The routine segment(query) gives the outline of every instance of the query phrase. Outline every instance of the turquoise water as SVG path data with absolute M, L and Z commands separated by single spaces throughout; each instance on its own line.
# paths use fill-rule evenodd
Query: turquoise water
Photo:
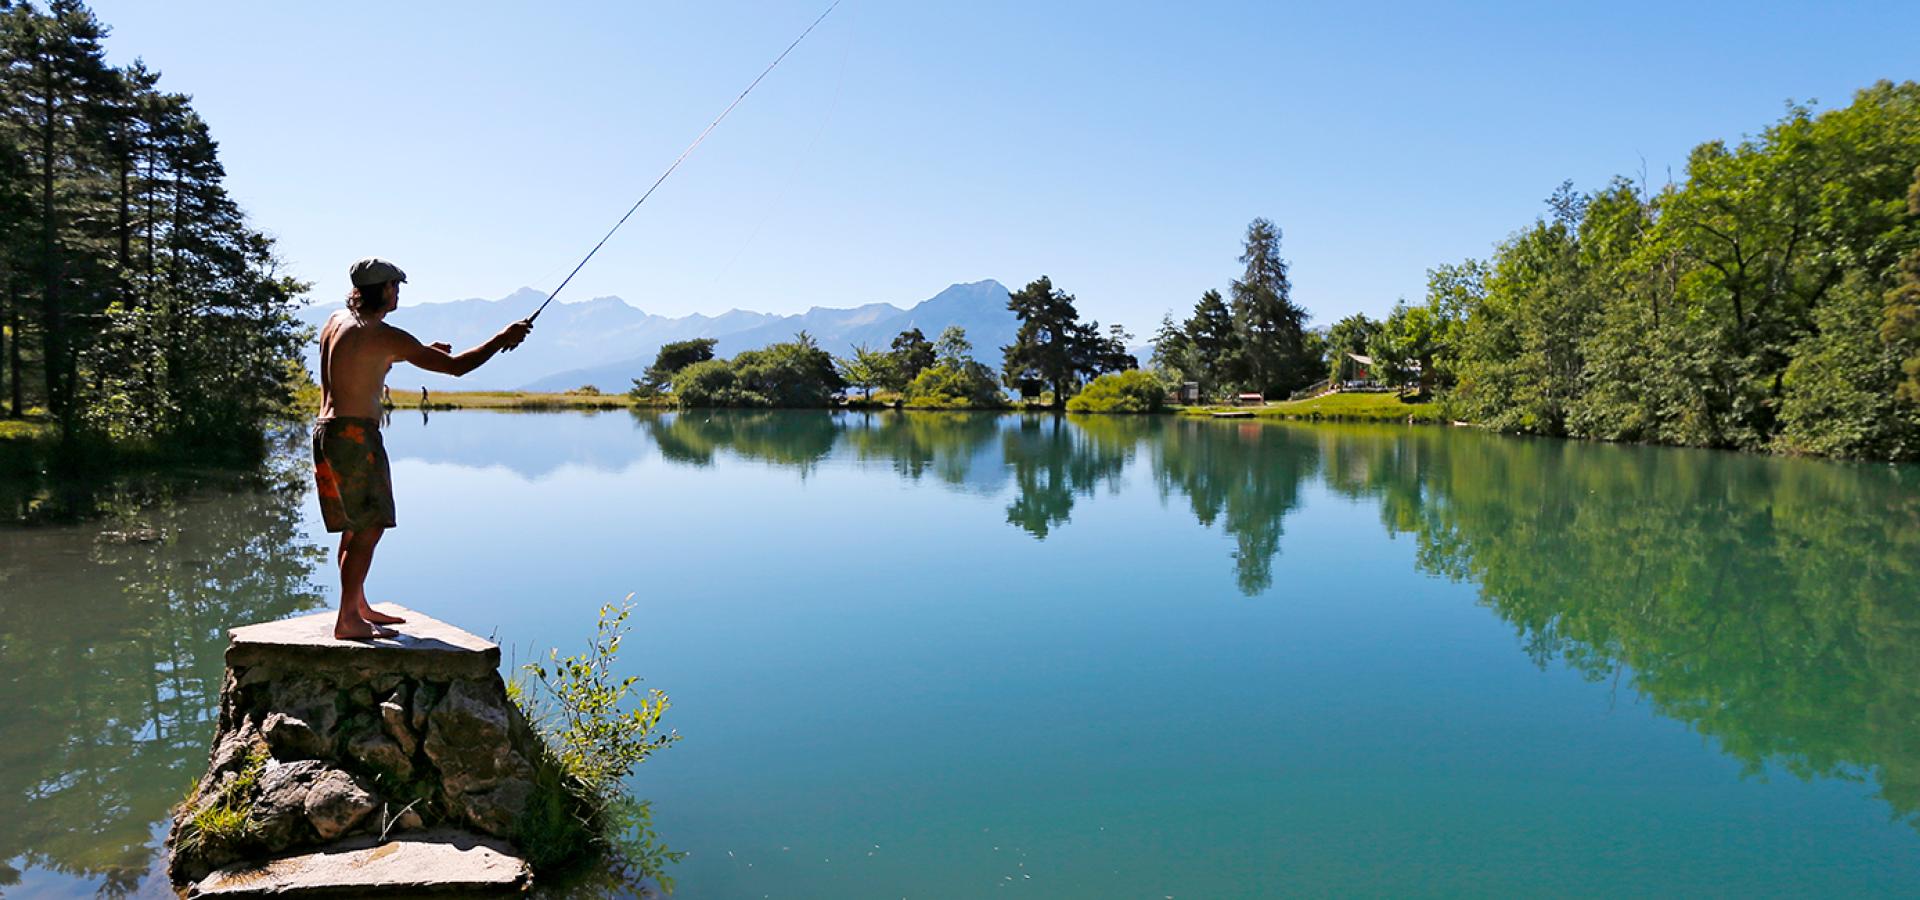
M 636 629 L 621 666 L 673 696 L 667 719 L 686 739 L 645 765 L 634 782 L 666 844 L 691 855 L 673 870 L 683 897 L 1209 897 L 1295 895 L 1913 895 L 1920 863 L 1920 470 L 1522 439 L 1445 429 L 1106 418 L 806 413 L 397 415 L 389 430 L 401 524 L 381 546 L 369 591 L 496 637 L 519 659 L 584 642 L 600 604 L 634 594 Z M 156 825 L 204 761 L 224 624 L 280 616 L 321 599 L 320 529 L 311 491 L 265 481 L 108 498 L 108 520 L 0 531 L 0 648 L 11 683 L 0 702 L 0 847 L 7 896 L 90 895 L 105 885 L 152 892 Z

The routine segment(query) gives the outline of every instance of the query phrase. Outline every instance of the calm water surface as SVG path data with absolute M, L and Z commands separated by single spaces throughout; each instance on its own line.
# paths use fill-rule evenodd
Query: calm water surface
M 667 720 L 687 738 L 646 765 L 635 782 L 667 844 L 692 854 L 674 870 L 685 897 L 1183 897 L 1448 894 L 1914 895 L 1920 876 L 1920 470 L 1496 437 L 1439 428 L 1361 428 L 1157 419 L 718 413 L 516 415 L 473 412 L 397 416 L 389 433 L 402 525 L 382 544 L 370 591 L 496 637 L 521 659 L 584 642 L 600 604 L 634 594 L 638 629 L 621 664 L 674 698 Z M 204 765 L 226 625 L 279 617 L 323 602 L 323 533 L 296 463 L 286 487 L 273 476 L 127 488 L 81 498 L 109 515 L 88 523 L 0 529 L 0 891 L 7 896 L 163 895 L 156 850 L 166 812 Z M 15 513 L 33 500 L 16 484 L 0 499 Z

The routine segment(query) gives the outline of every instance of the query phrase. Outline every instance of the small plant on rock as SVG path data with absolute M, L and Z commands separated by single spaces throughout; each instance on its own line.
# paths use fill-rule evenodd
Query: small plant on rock
M 596 636 L 585 651 L 565 657 L 550 649 L 547 660 L 521 665 L 522 676 L 509 686 L 509 695 L 541 736 L 545 757 L 537 762 L 536 791 L 518 828 L 518 842 L 535 868 L 555 868 L 580 858 L 587 850 L 601 850 L 617 870 L 626 869 L 671 891 L 672 882 L 663 869 L 683 856 L 662 846 L 652 832 L 648 805 L 629 796 L 625 781 L 646 758 L 681 738 L 677 732 L 658 733 L 661 717 L 670 706 L 668 695 L 654 688 L 635 699 L 638 677 L 615 675 L 613 665 L 626 635 L 633 606 L 629 595 L 626 603 L 601 607 Z
M 241 772 L 217 789 L 218 796 L 208 802 L 196 792 L 181 804 L 191 810 L 179 835 L 176 852 L 192 855 L 212 850 L 230 850 L 245 837 L 254 791 L 269 759 L 265 748 L 257 747 L 248 754 Z

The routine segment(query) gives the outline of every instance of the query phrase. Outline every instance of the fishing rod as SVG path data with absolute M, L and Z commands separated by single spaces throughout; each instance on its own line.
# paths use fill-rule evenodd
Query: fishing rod
M 838 6 L 841 0 L 834 0 L 831 4 L 734 99 L 698 136 L 660 176 L 540 305 L 538 309 L 525 320 L 530 324 L 542 313 L 558 294 L 625 222 L 734 109 L 739 105 L 754 88 Z

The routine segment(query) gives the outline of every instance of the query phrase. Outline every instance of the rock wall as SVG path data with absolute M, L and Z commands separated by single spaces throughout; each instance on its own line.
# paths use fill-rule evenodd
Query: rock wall
M 177 884 L 196 880 L 224 864 L 316 849 L 348 837 L 402 833 L 437 826 L 462 828 L 511 841 L 533 793 L 540 743 L 509 698 L 497 670 L 499 653 L 420 643 L 393 646 L 251 640 L 238 628 L 227 653 L 227 669 L 209 767 L 190 797 L 178 808 L 169 837 L 170 872 Z

